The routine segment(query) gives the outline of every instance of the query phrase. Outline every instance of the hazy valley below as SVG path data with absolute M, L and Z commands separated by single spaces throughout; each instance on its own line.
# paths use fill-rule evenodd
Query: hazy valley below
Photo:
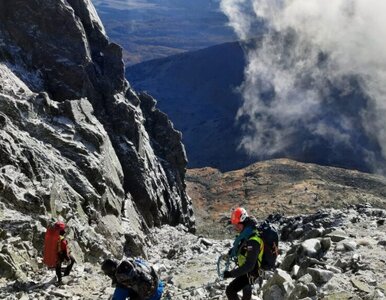
M 126 64 L 130 65 L 153 59 L 166 57 L 175 54 L 195 50 L 222 43 L 235 40 L 235 34 L 227 25 L 227 18 L 219 9 L 219 2 L 215 0 L 182 0 L 178 1 L 168 0 L 128 1 L 118 0 L 114 1 L 104 0 L 92 0 L 104 24 L 110 39 L 123 47 L 123 57 Z

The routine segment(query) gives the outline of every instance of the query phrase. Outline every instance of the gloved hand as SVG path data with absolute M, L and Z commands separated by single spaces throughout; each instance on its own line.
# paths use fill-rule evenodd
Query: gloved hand
M 223 276 L 224 279 L 231 278 L 232 276 L 230 271 L 224 271 Z

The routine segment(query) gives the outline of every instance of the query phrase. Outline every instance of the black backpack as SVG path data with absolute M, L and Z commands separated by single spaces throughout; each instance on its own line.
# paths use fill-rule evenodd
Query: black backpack
M 264 243 L 264 251 L 262 259 L 261 268 L 265 270 L 271 270 L 275 268 L 276 260 L 279 254 L 279 236 L 278 232 L 275 227 L 268 222 L 263 222 L 258 228 L 259 233 Z
M 130 259 L 125 260 L 121 262 L 117 268 L 115 275 L 117 282 L 126 287 L 131 289 L 137 293 L 142 299 L 146 299 L 151 297 L 155 292 L 158 286 L 158 276 L 153 268 L 144 261 L 140 259 Z

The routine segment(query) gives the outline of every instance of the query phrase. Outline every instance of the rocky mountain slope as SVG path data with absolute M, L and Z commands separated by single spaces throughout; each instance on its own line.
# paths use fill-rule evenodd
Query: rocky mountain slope
M 108 41 L 103 27 L 90 0 L 22 0 L 14 1 L 0 0 L 0 235 L 2 240 L 0 258 L 0 275 L 10 279 L 26 280 L 24 273 L 30 269 L 37 271 L 42 253 L 44 229 L 52 219 L 62 219 L 70 226 L 70 234 L 75 240 L 73 247 L 77 261 L 96 261 L 109 254 L 120 256 L 128 253 L 146 256 L 145 233 L 153 226 L 183 224 L 194 232 L 194 221 L 190 200 L 185 191 L 184 177 L 187 160 L 180 133 L 175 130 L 166 115 L 158 110 L 152 97 L 134 92 L 125 79 L 121 47 Z
M 247 208 L 254 215 L 260 218 L 265 218 L 270 214 L 296 215 L 302 213 L 315 213 L 321 208 L 331 207 L 336 208 L 341 208 L 351 204 L 358 204 L 367 202 L 378 207 L 386 208 L 386 177 L 338 168 L 326 167 L 313 164 L 306 164 L 286 159 L 279 159 L 255 163 L 244 169 L 223 173 L 216 169 L 211 168 L 193 169 L 188 170 L 187 177 L 187 191 L 193 199 L 194 209 L 199 233 L 208 233 L 208 222 L 210 226 L 210 233 L 217 236 L 215 228 L 220 232 L 222 227 L 221 219 L 228 216 L 231 208 L 239 205 Z
M 262 286 L 256 283 L 253 290 L 253 299 L 275 300 L 294 299 L 320 299 L 333 300 L 366 299 L 370 300 L 385 299 L 386 290 L 385 261 L 386 234 L 385 228 L 386 210 L 373 208 L 369 205 L 348 206 L 340 210 L 328 209 L 312 215 L 299 215 L 295 217 L 285 217 L 278 215 L 271 219 L 281 231 L 279 266 L 274 273 L 266 272 Z M 216 265 L 218 257 L 229 250 L 232 240 L 214 240 L 193 235 L 183 226 L 172 227 L 165 225 L 160 228 L 152 228 L 148 236 L 153 245 L 149 251 L 149 259 L 159 271 L 161 278 L 166 284 L 166 291 L 163 299 L 184 300 L 182 299 L 203 300 L 225 299 L 225 289 L 230 280 L 222 280 L 218 277 Z M 55 279 L 54 272 L 28 270 L 25 275 L 29 279 L 25 281 L 5 281 L 0 278 L 0 298 L 5 299 L 109 299 L 113 291 L 110 280 L 103 276 L 97 266 L 86 263 L 77 265 L 72 275 L 64 279 L 64 285 L 59 287 L 53 284 Z M 20 240 L 18 251 L 31 251 Z

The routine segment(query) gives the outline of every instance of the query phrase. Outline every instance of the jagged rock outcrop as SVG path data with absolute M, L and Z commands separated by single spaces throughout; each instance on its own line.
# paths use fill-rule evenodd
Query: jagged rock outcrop
M 155 104 L 143 96 L 139 97 L 130 87 L 124 76 L 121 47 L 108 41 L 101 23 L 90 0 L 0 0 L 0 203 L 1 227 L 7 228 L 5 237 L 10 240 L 24 230 L 36 233 L 36 237 L 27 237 L 19 242 L 33 244 L 38 251 L 29 257 L 36 260 L 41 254 L 42 243 L 33 242 L 42 239 L 43 232 L 51 217 L 64 219 L 71 227 L 70 235 L 76 239 L 79 258 L 94 261 L 110 252 L 118 256 L 124 252 L 146 255 L 146 239 L 144 233 L 151 227 L 166 223 L 172 225 L 183 224 L 193 231 L 194 221 L 190 200 L 185 191 L 184 177 L 187 160 L 180 136 L 166 116 L 154 108 Z M 20 264 L 15 263 L 6 276 L 15 276 Z M 19 241 L 15 241 L 8 246 L 17 247 Z M 18 222 L 11 216 L 17 216 Z

